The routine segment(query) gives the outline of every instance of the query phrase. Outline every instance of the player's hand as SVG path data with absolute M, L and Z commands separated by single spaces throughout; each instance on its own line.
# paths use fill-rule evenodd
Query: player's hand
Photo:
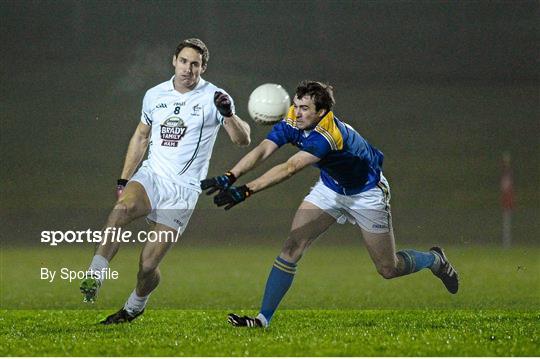
M 220 114 L 225 117 L 229 117 L 233 116 L 232 107 L 232 103 L 230 97 L 226 94 L 222 92 L 218 91 L 216 91 L 214 95 L 214 103 Z
M 209 196 L 218 190 L 224 190 L 230 187 L 236 180 L 236 178 L 234 174 L 230 172 L 226 172 L 225 174 L 211 178 L 208 178 L 204 180 L 200 181 L 201 189 L 204 190 L 209 190 L 205 193 Z
M 219 207 L 226 206 L 224 210 L 228 210 L 239 203 L 243 201 L 254 193 L 254 192 L 245 185 L 240 187 L 236 187 L 232 186 L 225 190 L 220 191 L 214 198 L 214 203 Z
M 128 182 L 128 180 L 124 179 L 119 179 L 117 180 L 116 193 L 116 198 L 119 199 L 123 192 Z

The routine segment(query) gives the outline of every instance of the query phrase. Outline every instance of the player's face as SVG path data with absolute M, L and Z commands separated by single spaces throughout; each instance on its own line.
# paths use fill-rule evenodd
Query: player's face
M 321 117 L 325 112 L 324 108 L 318 111 L 317 112 L 315 104 L 310 96 L 305 96 L 299 99 L 296 95 L 293 100 L 293 104 L 296 117 L 296 125 L 299 129 L 304 130 L 308 130 L 314 128 L 318 123 L 321 119 Z
M 184 47 L 179 53 L 177 57 L 173 57 L 173 65 L 175 68 L 175 77 L 174 84 L 176 89 L 180 92 L 186 92 L 192 90 L 197 84 L 200 79 L 201 74 L 205 72 L 206 66 L 202 67 L 202 55 L 196 50 L 189 47 Z

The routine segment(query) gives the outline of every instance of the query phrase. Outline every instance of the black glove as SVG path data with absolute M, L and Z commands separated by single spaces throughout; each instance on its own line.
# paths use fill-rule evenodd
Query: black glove
M 128 182 L 128 180 L 124 179 L 118 179 L 117 182 L 116 191 L 116 195 L 117 199 L 119 199 L 123 192 Z
M 208 178 L 204 180 L 200 181 L 201 189 L 204 190 L 209 189 L 205 194 L 210 195 L 218 190 L 224 190 L 230 187 L 236 180 L 235 175 L 230 172 L 226 172 L 225 174 L 211 178 Z
M 214 95 L 214 103 L 220 114 L 225 117 L 229 117 L 233 116 L 232 107 L 232 103 L 230 97 L 226 94 L 222 92 L 218 91 L 216 91 Z
M 219 207 L 226 205 L 225 210 L 228 210 L 237 204 L 243 201 L 254 193 L 254 192 L 245 185 L 240 187 L 236 187 L 232 186 L 225 190 L 220 191 L 214 198 L 214 203 Z

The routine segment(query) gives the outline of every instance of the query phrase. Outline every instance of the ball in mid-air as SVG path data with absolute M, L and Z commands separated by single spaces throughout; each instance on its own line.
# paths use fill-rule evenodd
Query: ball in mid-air
M 248 105 L 248 111 L 253 120 L 257 123 L 262 124 L 272 124 L 278 122 L 286 115 L 291 103 L 289 95 L 281 85 L 268 83 L 256 88 L 250 95 Z

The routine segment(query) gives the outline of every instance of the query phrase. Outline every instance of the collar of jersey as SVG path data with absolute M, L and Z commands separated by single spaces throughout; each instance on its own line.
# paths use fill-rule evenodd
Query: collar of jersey
M 198 91 L 206 82 L 201 76 L 198 83 L 194 89 L 184 94 L 180 94 L 183 95 L 188 94 L 193 92 L 194 91 Z M 174 80 L 175 76 L 173 75 L 168 83 L 168 90 L 171 91 L 175 91 L 174 84 Z
M 334 150 L 341 150 L 343 147 L 343 138 L 341 133 L 339 129 L 334 120 L 334 113 L 330 110 L 318 123 L 313 130 L 321 134 L 329 143 L 333 151 Z M 294 106 L 291 106 L 289 109 L 286 120 L 287 124 L 296 127 L 296 116 L 294 110 Z
M 333 126 L 334 126 L 334 113 L 330 110 L 319 122 L 316 127 L 320 126 L 328 129 Z M 293 104 L 291 105 L 288 111 L 286 121 L 287 122 L 295 127 L 296 127 L 296 117 Z

